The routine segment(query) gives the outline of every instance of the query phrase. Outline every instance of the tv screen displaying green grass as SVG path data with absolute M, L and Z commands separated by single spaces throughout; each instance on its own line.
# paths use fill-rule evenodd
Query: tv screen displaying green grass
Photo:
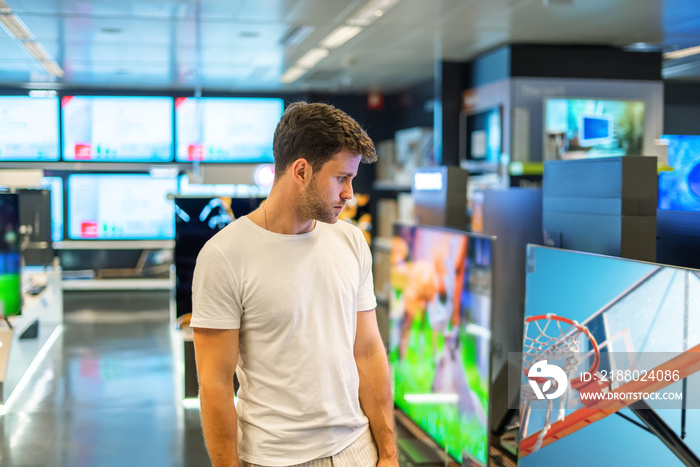
M 18 228 L 19 223 L 18 194 L 0 193 L 0 316 L 12 316 L 20 314 L 21 304 L 20 258 Z
M 488 450 L 489 363 L 492 296 L 492 238 L 453 230 L 422 226 L 409 226 L 396 224 L 391 249 L 390 344 L 390 360 L 394 382 L 394 404 L 452 457 L 460 463 L 465 458 L 474 459 L 486 465 Z

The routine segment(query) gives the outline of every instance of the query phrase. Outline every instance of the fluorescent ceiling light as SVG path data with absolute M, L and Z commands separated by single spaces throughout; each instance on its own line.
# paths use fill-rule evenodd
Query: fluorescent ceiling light
M 320 42 L 320 46 L 327 49 L 333 49 L 340 46 L 358 34 L 363 28 L 356 26 L 340 26 Z
M 354 15 L 347 21 L 348 24 L 358 26 L 367 26 L 383 15 L 387 11 L 396 4 L 400 0 L 371 0 L 366 4 Z
M 51 60 L 47 53 L 42 46 L 38 43 L 34 41 L 24 42 L 23 44 L 24 46 L 36 60 L 43 62 Z
M 64 76 L 64 71 L 55 61 L 51 60 L 46 62 L 41 62 L 43 66 L 48 73 L 52 75 L 60 78 Z
M 64 72 L 62 69 L 48 54 L 40 43 L 34 40 L 32 33 L 12 11 L 4 0 L 0 0 L 0 22 L 9 34 L 21 44 L 45 69 L 50 74 L 59 77 L 64 77 Z
M 33 38 L 31 34 L 17 16 L 12 13 L 0 13 L 0 22 L 5 28 L 11 36 L 18 40 L 23 41 L 32 40 Z
M 693 46 L 695 47 L 690 47 L 682 49 L 669 52 L 663 54 L 663 59 L 675 59 L 682 58 L 700 53 L 700 46 Z
M 309 70 L 296 66 L 292 66 L 284 72 L 280 78 L 281 83 L 290 83 L 295 81 L 305 73 Z
M 301 58 L 296 61 L 296 66 L 308 69 L 312 68 L 322 60 L 329 55 L 329 50 L 322 48 L 312 48 L 305 54 Z

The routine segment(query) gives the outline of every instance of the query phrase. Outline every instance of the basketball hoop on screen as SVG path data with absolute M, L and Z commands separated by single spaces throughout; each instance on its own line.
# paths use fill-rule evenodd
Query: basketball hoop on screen
M 597 374 L 600 361 L 600 353 L 597 342 L 587 327 L 567 318 L 551 314 L 526 317 L 523 346 L 523 365 L 522 370 L 527 379 L 521 386 L 521 440 L 528 436 L 528 426 L 532 402 L 546 398 L 547 402 L 543 426 L 539 432 L 532 452 L 539 450 L 553 422 L 563 420 L 566 415 L 566 408 L 573 391 L 584 392 L 600 392 L 607 388 Z M 592 361 L 586 372 L 592 376 L 585 381 L 583 375 L 574 377 L 574 373 L 582 362 L 589 357 Z M 556 374 L 541 373 L 555 379 L 550 379 L 532 375 L 549 366 L 554 372 L 563 372 L 567 378 L 555 378 Z M 552 415 L 554 403 L 553 399 L 559 399 L 559 408 L 556 420 L 552 421 Z M 561 398 L 549 394 L 552 388 L 556 394 L 562 393 Z M 561 391 L 561 384 L 568 386 L 565 391 Z M 588 403 L 588 399 L 581 398 L 583 403 Z M 546 362 L 558 362 L 550 365 Z

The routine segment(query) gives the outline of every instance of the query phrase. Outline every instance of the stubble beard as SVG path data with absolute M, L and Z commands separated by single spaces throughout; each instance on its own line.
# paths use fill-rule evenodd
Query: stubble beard
M 316 220 L 325 223 L 332 224 L 338 221 L 338 216 L 333 214 L 333 208 L 328 206 L 321 195 L 319 194 L 317 184 L 315 178 L 312 178 L 310 184 L 300 195 L 299 200 L 294 209 L 296 218 L 301 221 L 312 220 Z

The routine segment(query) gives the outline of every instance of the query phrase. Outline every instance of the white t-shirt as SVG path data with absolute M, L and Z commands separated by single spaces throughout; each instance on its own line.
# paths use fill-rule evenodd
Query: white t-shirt
M 368 421 L 359 404 L 359 379 L 353 353 L 358 312 L 376 308 L 371 268 L 371 253 L 360 229 L 341 221 L 331 225 L 317 222 L 312 232 L 296 235 L 277 234 L 262 228 L 244 216 L 230 224 L 208 241 L 198 256 L 193 281 L 193 308 L 192 327 L 223 329 L 240 329 L 237 373 L 240 384 L 237 403 L 239 457 L 250 463 L 274 466 L 295 464 L 335 454 L 354 442 L 367 429 Z

